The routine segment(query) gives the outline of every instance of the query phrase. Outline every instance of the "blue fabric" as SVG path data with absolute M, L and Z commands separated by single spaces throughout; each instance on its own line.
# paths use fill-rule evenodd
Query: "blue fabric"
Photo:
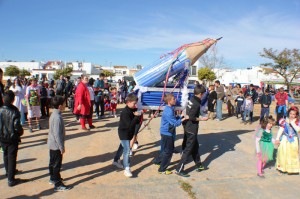
M 288 115 L 287 114 L 286 109 L 286 105 L 280 105 L 282 106 L 278 106 L 277 112 L 280 113 L 283 111 L 284 112 L 284 116 Z
M 164 110 L 162 115 L 161 120 L 160 134 L 162 135 L 173 136 L 173 133 L 168 131 L 170 130 L 169 129 L 170 125 L 174 125 L 172 126 L 176 127 L 181 125 L 181 118 L 177 117 L 177 118 L 175 117 L 174 108 L 167 105 Z
M 287 139 L 290 143 L 294 142 L 294 137 L 298 135 L 297 134 L 295 130 L 293 129 L 295 128 L 290 127 L 289 129 L 289 124 L 286 122 L 285 121 L 284 128 L 284 134 L 287 138 Z
M 201 106 L 205 106 L 206 103 L 208 99 L 209 92 L 207 91 L 206 91 L 201 98 Z
M 94 84 L 94 88 L 99 88 L 104 89 L 104 81 L 102 80 L 96 80 Z M 97 95 L 97 96 L 101 96 L 102 95 L 102 91 L 99 91 Z
M 222 120 L 222 107 L 223 101 L 221 100 L 217 100 L 216 107 L 216 111 L 217 119 Z

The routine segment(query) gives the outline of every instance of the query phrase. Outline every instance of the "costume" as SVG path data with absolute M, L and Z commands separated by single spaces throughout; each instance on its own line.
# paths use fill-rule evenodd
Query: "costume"
M 35 86 L 31 85 L 27 87 L 26 92 L 26 96 L 28 100 L 30 108 L 28 111 L 28 116 L 29 118 L 33 118 L 35 117 L 39 118 L 41 117 L 40 106 L 40 90 L 38 86 L 37 85 Z
M 112 91 L 111 96 L 110 105 L 111 111 L 116 112 L 117 104 L 117 99 L 118 101 L 117 96 L 118 98 L 117 94 L 118 93 L 113 93 Z
M 300 130 L 299 124 L 299 120 L 293 119 L 295 120 L 291 121 L 287 118 L 286 120 L 282 119 L 279 121 L 280 127 L 279 131 L 278 132 L 276 140 L 280 140 L 280 144 L 278 148 L 277 156 L 276 167 L 279 171 L 290 173 L 299 173 L 300 169 L 299 168 L 299 154 L 298 133 Z

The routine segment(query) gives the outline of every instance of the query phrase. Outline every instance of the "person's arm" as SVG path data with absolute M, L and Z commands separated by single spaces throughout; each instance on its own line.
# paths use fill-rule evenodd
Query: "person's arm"
M 62 128 L 63 123 L 61 122 L 61 118 L 57 118 L 53 120 L 53 125 L 54 139 L 58 146 L 60 151 L 61 151 L 62 154 L 64 151 L 64 144 Z
M 279 145 L 280 143 L 280 138 L 282 135 L 284 131 L 284 128 L 282 127 L 280 127 L 277 133 L 275 144 Z
M 26 92 L 25 96 L 27 104 L 27 107 L 29 111 L 30 109 L 29 99 L 30 97 L 30 91 L 28 90 L 30 90 L 28 86 L 26 89 L 26 90 L 25 94 Z
M 172 125 L 176 126 L 176 127 L 180 126 L 182 121 L 181 118 L 176 119 L 174 112 L 173 113 L 172 109 L 166 109 L 163 111 L 167 111 L 166 117 L 165 117 L 169 124 Z
M 300 127 L 296 124 L 296 120 L 295 120 L 291 122 L 290 123 L 290 124 L 298 134 L 299 130 L 300 132 Z
M 13 119 L 14 123 L 13 121 L 14 125 L 14 131 L 18 133 L 20 137 L 21 136 L 22 136 L 24 131 L 20 122 L 20 114 L 17 110 Z

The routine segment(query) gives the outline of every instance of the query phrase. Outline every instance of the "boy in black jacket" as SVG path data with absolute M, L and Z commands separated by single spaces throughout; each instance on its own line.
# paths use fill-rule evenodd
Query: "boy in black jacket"
M 264 94 L 262 95 L 261 102 L 261 107 L 260 122 L 261 124 L 261 122 L 265 116 L 268 117 L 270 112 L 270 106 L 272 102 L 272 98 L 269 94 L 269 89 L 266 89 Z
M 12 91 L 8 91 L 3 95 L 3 100 L 4 104 L 0 109 L 0 139 L 3 150 L 3 158 L 8 180 L 8 186 L 11 187 L 16 185 L 23 181 L 19 179 L 15 179 L 15 175 L 17 171 L 16 168 L 16 162 L 19 142 L 22 140 L 20 138 L 23 134 L 23 129 L 20 123 L 20 113 L 17 107 L 16 108 L 13 104 L 15 96 Z
M 184 136 L 186 140 L 185 142 L 185 146 L 182 154 L 180 162 L 177 166 L 176 170 L 176 174 L 183 177 L 189 177 L 189 174 L 185 173 L 184 170 L 184 166 L 188 161 L 190 155 L 191 155 L 197 167 L 197 171 L 201 171 L 205 169 L 201 162 L 199 152 L 198 153 L 199 148 L 199 144 L 197 138 L 198 131 L 199 127 L 199 121 L 204 121 L 208 119 L 206 118 L 200 118 L 200 113 L 201 99 L 206 90 L 203 86 L 199 85 L 197 85 L 194 89 L 194 96 L 189 101 L 186 109 L 186 113 L 188 117 L 188 119 L 185 125 L 184 132 Z
M 122 111 L 120 115 L 120 120 L 118 130 L 118 134 L 121 142 L 120 144 L 117 152 L 114 159 L 113 164 L 119 168 L 123 168 L 122 164 L 120 162 L 120 158 L 123 151 L 123 164 L 125 169 L 124 174 L 127 177 L 132 177 L 132 174 L 130 170 L 130 162 L 129 158 L 130 148 L 130 141 L 133 137 L 135 129 L 135 125 L 139 123 L 140 115 L 135 107 L 138 99 L 133 93 L 130 93 L 126 98 L 126 105 L 124 109 Z

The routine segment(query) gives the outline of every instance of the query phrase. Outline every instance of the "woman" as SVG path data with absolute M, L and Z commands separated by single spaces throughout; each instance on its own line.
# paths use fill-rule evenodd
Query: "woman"
M 93 109 L 95 102 L 95 94 L 93 86 L 94 84 L 94 79 L 92 78 L 90 79 L 89 80 L 87 85 L 86 85 L 89 91 L 90 97 L 90 105 L 91 103 L 90 109 L 90 113 L 88 117 L 88 119 L 91 119 L 92 120 L 93 113 Z M 90 128 L 95 128 L 94 125 L 90 125 Z
M 87 85 L 89 80 L 87 76 L 84 76 L 82 80 L 78 83 L 75 94 L 74 113 L 76 115 L 80 117 L 80 121 L 82 128 L 82 130 L 88 130 L 85 125 L 85 121 L 87 120 L 90 127 L 90 128 L 94 128 L 94 126 L 92 124 L 92 118 L 89 118 L 91 105 L 90 98 L 90 94 L 88 89 L 86 85 L 86 83 Z
M 277 155 L 276 167 L 279 172 L 290 173 L 288 174 L 295 173 L 299 173 L 299 155 L 298 134 L 300 130 L 300 129 L 298 117 L 299 115 L 299 111 L 297 107 L 291 107 L 288 111 L 288 118 L 284 119 L 281 119 L 279 122 L 280 127 L 277 134 L 276 141 L 277 146 L 279 144 Z
M 22 103 L 22 101 L 25 97 L 24 92 L 24 90 L 22 86 L 21 81 L 17 78 L 15 78 L 13 83 L 9 90 L 13 91 L 15 95 L 15 99 L 13 105 L 17 107 L 19 110 L 21 114 L 21 124 L 23 125 L 25 122 L 24 107 Z
M 214 85 L 210 85 L 209 88 L 208 103 L 207 101 L 208 105 L 207 103 L 208 107 L 208 119 L 213 119 L 215 118 L 214 109 L 215 104 L 217 100 L 217 94 L 215 90 Z

